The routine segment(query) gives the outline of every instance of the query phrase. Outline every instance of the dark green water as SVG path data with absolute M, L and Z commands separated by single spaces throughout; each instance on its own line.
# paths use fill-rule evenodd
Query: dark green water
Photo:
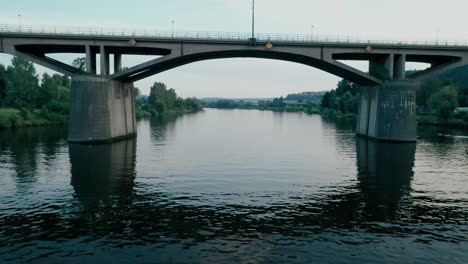
M 137 139 L 108 145 L 69 145 L 66 141 L 66 130 L 58 127 L 0 131 L 0 263 L 302 263 L 468 263 L 468 138 L 439 138 L 437 128 L 419 127 L 418 144 L 398 144 L 378 143 L 355 137 L 352 122 L 323 120 L 320 116 L 309 116 L 304 114 L 263 112 L 254 110 L 208 110 L 202 113 L 166 120 L 139 121 Z M 451 133 L 463 136 L 463 132 L 451 131 Z

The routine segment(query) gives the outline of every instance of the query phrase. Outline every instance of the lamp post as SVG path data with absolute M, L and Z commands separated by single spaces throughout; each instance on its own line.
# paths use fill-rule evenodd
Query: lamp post
M 22 27 L 21 18 L 21 14 L 18 14 L 19 22 L 19 30 L 21 33 Z
M 252 35 L 250 39 L 249 40 L 249 45 L 250 47 L 254 47 L 256 46 L 255 29 L 255 0 L 252 0 Z
M 252 39 L 256 38 L 255 37 L 255 0 L 253 0 L 252 3 Z
M 174 38 L 174 20 L 172 20 L 172 38 Z
M 314 25 L 311 25 L 311 41 L 313 41 L 314 31 Z

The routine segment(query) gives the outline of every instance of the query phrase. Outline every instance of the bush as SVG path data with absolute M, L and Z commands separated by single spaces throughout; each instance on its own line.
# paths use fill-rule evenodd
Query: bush
M 457 88 L 449 85 L 450 86 L 445 86 L 435 93 L 429 98 L 428 103 L 432 111 L 436 113 L 436 114 L 439 119 L 447 121 L 450 116 L 452 115 L 454 110 L 457 106 L 458 101 L 458 97 Z
M 11 123 L 9 118 L 5 119 L 4 118 L 0 119 L 0 128 L 9 128 L 11 127 Z
M 468 113 L 464 113 L 464 115 L 462 119 L 467 122 L 468 122 Z
M 21 123 L 21 119 L 15 114 L 9 117 L 10 127 L 19 127 Z
M 30 111 L 25 108 L 21 108 L 20 111 L 20 116 L 21 116 L 23 120 L 31 120 L 33 119 L 33 115 Z

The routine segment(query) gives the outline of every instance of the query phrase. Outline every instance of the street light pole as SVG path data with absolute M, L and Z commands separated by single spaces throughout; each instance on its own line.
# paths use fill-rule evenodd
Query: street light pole
M 255 0 L 253 0 L 252 5 L 252 39 L 256 38 L 255 37 Z
M 172 39 L 174 36 L 174 20 L 172 20 Z
M 21 32 L 22 27 L 21 18 L 21 14 L 18 14 L 19 22 L 19 31 Z
M 311 25 L 311 39 L 313 42 L 314 31 L 314 27 L 315 26 Z

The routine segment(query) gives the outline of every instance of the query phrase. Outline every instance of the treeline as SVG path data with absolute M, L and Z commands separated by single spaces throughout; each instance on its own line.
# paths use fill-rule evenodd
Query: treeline
M 275 98 L 271 101 L 259 101 L 258 103 L 246 102 L 242 100 L 225 99 L 221 99 L 216 101 L 207 103 L 206 107 L 224 109 L 262 109 L 264 110 L 270 108 L 276 108 L 278 109 L 287 107 L 284 101 L 284 97 Z
M 210 102 L 206 104 L 206 107 L 212 108 L 225 109 L 253 109 L 258 108 L 256 104 L 250 102 L 246 102 L 242 100 L 222 99 L 219 100 Z
M 149 97 L 137 97 L 136 104 L 136 113 L 138 118 L 149 116 L 153 116 L 169 114 L 175 114 L 192 113 L 202 111 L 204 106 L 203 102 L 195 98 L 189 98 L 185 99 L 178 97 L 174 89 L 168 89 L 164 83 L 159 82 L 155 82 L 151 88 Z M 139 91 L 136 87 L 136 95 L 139 95 Z
M 71 79 L 67 77 L 57 74 L 51 76 L 47 73 L 43 74 L 40 81 L 35 68 L 32 63 L 16 57 L 14 57 L 10 66 L 6 67 L 0 64 L 0 127 L 10 127 L 31 126 L 51 124 L 64 124 L 67 120 L 69 111 Z
M 419 116 L 418 120 L 422 123 L 439 124 L 447 123 L 451 119 L 457 119 L 460 121 L 468 122 L 468 113 L 453 113 L 457 107 L 468 107 L 468 79 L 466 84 L 459 81 L 460 76 L 465 76 L 468 72 L 468 67 L 463 69 L 458 69 L 455 75 L 453 72 L 447 75 L 443 75 L 436 79 L 433 79 L 422 82 L 416 91 L 416 100 L 417 112 Z M 359 106 L 359 86 L 346 80 L 343 80 L 338 83 L 337 89 L 327 92 L 323 97 L 321 103 L 321 112 L 324 113 L 351 115 L 357 114 Z M 451 120 L 451 123 L 461 125 L 455 120 Z M 460 71 L 466 72 L 465 75 L 460 74 Z M 465 126 L 466 124 L 460 124 Z
M 330 111 L 343 114 L 357 114 L 358 108 L 358 99 L 359 87 L 355 84 L 351 82 L 346 80 L 341 80 L 338 84 L 336 89 L 325 93 L 320 104 L 323 111 Z
M 16 57 L 14 57 L 10 66 L 0 65 L 0 128 L 4 128 L 28 126 L 36 126 L 67 123 L 69 114 L 71 90 L 71 78 L 57 74 L 51 75 L 44 73 L 40 79 L 32 63 Z M 195 112 L 203 110 L 203 103 L 194 98 L 183 99 L 177 96 L 174 89 L 167 89 L 166 85 L 162 83 L 155 83 L 151 88 L 150 96 L 146 98 L 142 97 L 137 99 L 136 111 L 137 117 L 167 114 L 177 114 Z M 73 62 L 76 67 L 83 67 L 83 65 L 75 65 L 77 61 L 83 61 L 78 59 Z M 139 95 L 139 90 L 135 88 L 135 96 Z
M 468 122 L 468 113 L 454 113 L 454 110 L 458 107 L 468 107 L 468 86 L 461 87 L 449 80 L 437 79 L 432 80 L 423 82 L 416 90 L 416 97 L 417 113 L 421 115 L 427 116 L 431 115 L 437 117 L 438 120 L 442 122 L 447 122 L 451 119 L 459 119 Z M 421 119 L 421 121 L 427 122 L 432 120 L 426 118 Z
M 318 113 L 318 105 L 314 103 L 294 103 L 288 102 L 282 97 L 272 99 L 271 101 L 265 101 L 261 100 L 256 103 L 250 102 L 246 102 L 242 100 L 225 99 L 221 99 L 216 101 L 208 102 L 205 106 L 209 108 L 228 109 L 248 109 L 269 110 L 279 112 L 303 112 L 311 114 Z
M 319 103 L 321 102 L 323 97 L 326 92 L 327 91 L 321 91 L 319 92 L 304 92 L 296 94 L 288 94 L 285 100 L 292 101 L 302 102 L 313 103 Z

